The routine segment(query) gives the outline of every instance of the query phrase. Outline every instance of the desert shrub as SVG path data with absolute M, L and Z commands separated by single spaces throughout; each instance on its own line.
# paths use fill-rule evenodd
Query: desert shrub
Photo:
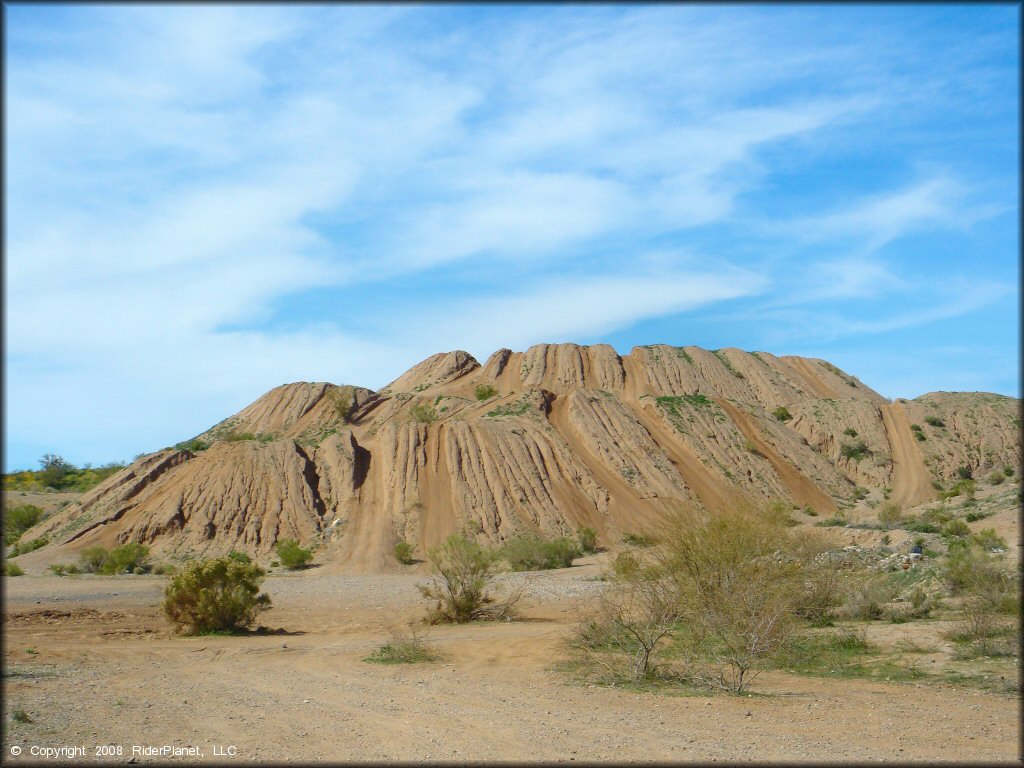
M 191 634 L 237 631 L 251 627 L 259 613 L 272 605 L 268 595 L 258 592 L 265 573 L 258 566 L 226 557 L 193 561 L 183 566 L 181 571 L 173 576 L 165 591 L 163 610 L 169 619 Z
M 842 443 L 840 447 L 840 455 L 845 458 L 858 462 L 871 451 L 863 440 L 858 440 L 852 443 Z
M 42 509 L 36 506 L 28 504 L 10 508 L 4 512 L 4 545 L 14 544 L 24 532 L 35 525 L 42 519 L 43 513 Z
M 959 540 L 951 542 L 949 550 L 941 565 L 940 573 L 947 586 L 954 595 L 978 590 L 986 582 L 999 581 L 1002 577 L 1003 569 L 999 567 L 998 559 L 970 540 Z
M 626 532 L 622 538 L 622 542 L 632 546 L 644 548 L 652 546 L 655 542 L 654 538 L 647 534 L 631 532 Z
M 209 443 L 196 437 L 190 440 L 178 443 L 173 446 L 173 450 L 179 451 L 186 450 L 195 453 L 201 452 L 209 448 Z
M 1000 485 L 1005 481 L 1005 477 L 1002 472 L 997 471 L 993 471 L 987 476 L 987 481 L 992 485 Z
M 941 418 L 934 416 L 929 415 L 924 418 L 925 422 L 930 425 L 934 427 L 943 427 L 945 426 L 944 422 Z
M 24 571 L 18 564 L 8 560 L 4 564 L 4 575 L 14 577 L 24 575 Z
M 311 560 L 313 556 L 311 550 L 302 548 L 295 539 L 280 539 L 275 546 L 275 550 L 282 565 L 289 570 L 295 570 L 300 569 L 307 565 Z
M 898 505 L 894 503 L 884 503 L 878 513 L 878 519 L 884 528 L 892 527 L 898 524 L 902 518 L 902 508 Z
M 972 471 L 970 467 L 965 465 L 957 468 L 956 473 L 959 478 L 963 480 L 968 480 L 972 479 Z
M 1005 551 L 1009 548 L 1006 540 L 997 534 L 995 530 L 991 528 L 986 528 L 971 536 L 972 541 L 976 544 L 983 550 L 988 552 L 1001 551 Z
M 857 430 L 851 427 L 844 428 L 843 434 L 850 437 L 857 437 L 858 435 Z
M 982 555 L 977 561 L 974 570 L 964 581 L 959 612 L 960 616 L 951 633 L 951 638 L 959 642 L 971 642 L 979 654 L 988 655 L 993 652 L 992 639 L 1012 632 L 1012 624 L 1003 616 L 1020 614 L 1020 584 L 1008 570 L 999 567 L 993 558 Z
M 949 490 L 940 492 L 939 497 L 944 500 L 962 495 L 969 500 L 974 498 L 976 490 L 976 482 L 971 479 L 962 479 L 953 485 Z
M 904 523 L 903 528 L 908 531 L 919 533 L 939 533 L 940 529 L 937 525 L 920 519 L 914 518 Z
M 968 526 L 963 520 L 957 519 L 953 519 L 946 523 L 942 530 L 943 537 L 962 537 L 966 536 L 971 532 Z
M 993 512 L 991 511 L 978 511 L 972 510 L 967 513 L 964 519 L 968 522 L 975 522 L 986 518 L 992 516 Z
M 868 621 L 882 618 L 884 614 L 884 605 L 895 597 L 895 588 L 879 575 L 864 576 L 854 583 L 848 594 L 844 609 L 844 614 L 850 618 Z
M 176 570 L 174 566 L 170 564 L 161 563 L 154 566 L 151 572 L 157 575 L 166 575 L 173 574 Z
M 351 387 L 341 387 L 331 390 L 328 395 L 329 399 L 334 407 L 336 415 L 343 423 L 348 423 L 353 403 L 353 392 Z
M 580 555 L 579 544 L 567 538 L 544 539 L 533 532 L 511 538 L 500 550 L 500 555 L 514 571 L 534 571 L 570 567 L 574 558 Z
M 912 620 L 925 618 L 938 606 L 938 601 L 918 585 L 909 595 L 909 599 L 897 604 L 885 607 L 882 615 L 892 623 L 905 623 Z
M 26 542 L 20 541 L 16 542 L 8 554 L 8 557 L 15 557 L 19 555 L 39 549 L 49 544 L 49 538 L 44 536 Z
M 129 543 L 115 548 L 109 552 L 99 568 L 99 573 L 106 574 L 134 573 L 137 568 L 143 572 L 147 570 L 147 561 L 149 553 L 148 547 L 135 543 Z
M 790 420 L 793 418 L 788 409 L 784 406 L 780 406 L 773 411 L 773 415 L 778 421 L 783 422 Z
M 509 618 L 522 594 L 522 590 L 515 591 L 506 599 L 500 600 L 491 592 L 498 554 L 459 534 L 453 534 L 441 546 L 429 548 L 427 555 L 433 571 L 430 583 L 418 586 L 424 597 L 434 600 L 435 604 L 428 617 L 429 623 L 463 623 L 475 620 L 493 620 Z
M 395 558 L 399 563 L 406 564 L 411 564 L 415 562 L 413 555 L 413 548 L 407 541 L 400 541 L 395 544 L 394 551 Z
M 438 413 L 432 405 L 426 404 L 417 404 L 410 407 L 410 413 L 414 421 L 421 423 L 430 423 L 436 421 L 438 417 Z
M 612 682 L 625 678 L 633 682 L 653 678 L 657 671 L 656 656 L 670 638 L 680 618 L 680 611 L 674 588 L 664 569 L 652 564 L 641 565 L 633 558 L 634 567 L 620 569 L 608 576 L 610 586 L 580 614 L 573 634 L 568 641 L 569 648 L 598 670 L 605 681 Z
M 742 509 L 734 509 L 710 516 L 691 509 L 677 515 L 667 524 L 660 564 L 673 586 L 682 623 L 687 628 L 680 647 L 692 679 L 740 694 L 768 663 L 769 659 L 787 643 L 795 626 L 795 612 L 804 597 L 807 558 L 813 549 L 773 517 Z
M 1014 474 L 1014 468 L 1008 465 L 1004 467 L 1003 472 L 1006 477 L 1012 477 Z
M 81 569 L 88 573 L 95 573 L 99 572 L 108 556 L 108 550 L 101 546 L 94 546 L 83 549 L 80 553 L 79 558 Z
M 806 566 L 802 591 L 794 602 L 794 614 L 816 627 L 831 626 L 836 618 L 836 611 L 843 603 L 849 587 L 849 575 L 840 570 L 835 564 L 827 560 L 812 562 Z
M 393 629 L 387 642 L 378 648 L 368 657 L 364 661 L 383 664 L 397 664 L 420 663 L 434 661 L 440 658 L 439 654 L 428 644 L 424 635 L 412 622 L 402 629 Z
M 476 386 L 474 392 L 475 398 L 479 401 L 484 401 L 493 397 L 497 394 L 497 390 L 494 386 L 487 384 L 481 384 Z
M 590 527 L 582 526 L 577 529 L 576 534 L 579 549 L 582 554 L 593 554 L 597 552 L 597 533 L 596 529 Z
M 234 550 L 232 550 L 227 553 L 226 557 L 241 563 L 249 564 L 253 561 L 248 554 Z
M 66 568 L 66 564 L 58 563 L 50 563 L 49 568 L 55 575 L 60 576 L 65 575 Z
M 31 723 L 33 721 L 27 712 L 21 708 L 14 709 L 11 714 L 11 719 L 16 722 L 23 723 Z

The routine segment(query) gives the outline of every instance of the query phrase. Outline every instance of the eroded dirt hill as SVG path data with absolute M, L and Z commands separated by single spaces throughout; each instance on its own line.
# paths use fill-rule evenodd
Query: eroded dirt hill
M 522 352 L 500 349 L 483 364 L 459 350 L 431 356 L 379 391 L 319 382 L 282 385 L 191 441 L 143 457 L 28 533 L 51 538 L 50 548 L 72 553 L 88 545 L 142 542 L 159 554 L 214 554 L 236 549 L 266 556 L 280 537 L 321 545 L 322 560 L 341 568 L 364 571 L 393 569 L 393 544 L 404 538 L 420 552 L 461 528 L 495 544 L 524 531 L 570 535 L 580 524 L 595 527 L 604 543 L 645 529 L 661 510 L 690 501 L 714 510 L 743 499 L 757 503 L 778 500 L 827 513 L 852 503 L 858 488 L 890 488 L 894 499 L 907 507 L 929 501 L 966 466 L 977 475 L 1021 463 L 1019 400 L 984 393 L 934 393 L 893 403 L 826 361 L 725 349 L 712 352 L 695 347 L 646 346 L 621 357 L 608 345 L 544 344 Z

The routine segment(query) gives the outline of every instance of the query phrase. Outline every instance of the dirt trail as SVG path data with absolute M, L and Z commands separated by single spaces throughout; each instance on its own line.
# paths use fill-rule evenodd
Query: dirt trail
M 902 406 L 898 404 L 878 406 L 889 443 L 893 465 L 891 501 L 905 508 L 930 501 L 935 500 L 937 495 L 931 484 L 931 478 L 912 433 L 909 420 Z
M 458 530 L 459 522 L 453 504 L 451 492 L 451 479 L 448 468 L 445 433 L 448 427 L 444 424 L 429 424 L 426 428 L 423 448 L 426 458 L 426 466 L 420 467 L 419 474 L 420 501 L 423 506 L 421 511 L 419 533 L 420 549 L 425 553 L 428 548 L 442 544 L 447 537 Z M 434 473 L 429 472 L 430 467 L 437 469 Z
M 659 423 L 659 416 L 651 413 L 642 405 L 624 401 L 658 446 L 665 454 L 682 477 L 687 485 L 697 496 L 707 509 L 714 511 L 723 511 L 734 505 L 737 500 L 734 494 L 718 479 L 714 477 L 681 440 L 677 439 L 663 424 Z
M 802 505 L 808 505 L 820 512 L 831 512 L 836 510 L 835 502 L 787 461 L 769 444 L 764 440 L 753 418 L 723 398 L 714 397 L 714 400 L 722 407 L 744 436 L 752 442 L 757 450 L 771 465 L 790 493 L 794 501 Z
M 778 359 L 785 363 L 797 376 L 803 382 L 809 387 L 816 396 L 823 398 L 836 398 L 841 396 L 820 377 L 814 366 L 808 360 L 796 357 L 786 356 Z
M 652 510 L 650 502 L 631 502 L 635 495 L 632 490 L 617 473 L 613 472 L 578 439 L 570 421 L 568 395 L 564 395 L 554 398 L 548 418 L 550 422 L 576 455 L 591 472 L 595 478 L 609 494 L 609 518 L 623 521 L 631 517 L 636 519 L 640 528 L 656 526 L 660 516 Z M 621 531 L 608 531 L 612 537 L 635 528 L 628 526 Z
M 387 624 L 423 608 L 414 576 L 324 576 L 318 572 L 270 577 L 265 585 L 275 604 L 263 621 L 294 635 L 174 638 L 155 608 L 163 581 L 155 577 L 18 578 L 6 590 L 6 706 L 26 710 L 33 722 L 10 722 L 5 737 L 5 764 L 18 765 L 8 747 L 21 746 L 25 763 L 30 745 L 119 744 L 130 750 L 116 761 L 127 762 L 132 744 L 199 746 L 204 758 L 138 758 L 139 764 L 173 764 L 347 761 L 471 761 L 736 762 L 854 762 L 955 761 L 1012 763 L 1018 756 L 1018 701 L 1010 696 L 937 684 L 915 685 L 766 673 L 755 681 L 753 697 L 718 695 L 675 696 L 579 685 L 552 666 L 564 656 L 562 641 L 572 629 L 574 601 L 601 588 L 595 565 L 531 575 L 526 621 L 431 628 L 428 640 L 444 657 L 434 663 L 386 666 L 363 661 L 387 639 Z M 939 635 L 933 621 L 880 628 L 905 634 L 919 643 L 932 644 Z M 64 616 L 73 601 L 88 594 L 93 608 Z M 39 599 L 63 611 L 59 623 L 48 623 Z M 237 757 L 213 757 L 213 747 L 235 746 Z

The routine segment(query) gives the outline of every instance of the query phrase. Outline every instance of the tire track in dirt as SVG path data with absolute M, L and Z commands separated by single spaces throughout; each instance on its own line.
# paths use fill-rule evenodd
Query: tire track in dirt
M 648 432 L 653 440 L 669 459 L 688 487 L 710 511 L 721 512 L 736 504 L 739 500 L 731 490 L 723 486 L 722 481 L 716 479 L 682 441 L 674 437 L 666 427 L 658 422 L 658 416 L 648 413 L 644 405 L 623 401 L 637 420 Z
M 658 525 L 658 514 L 651 509 L 651 503 L 636 498 L 636 493 L 621 478 L 607 468 L 601 459 L 591 453 L 577 437 L 570 421 L 568 410 L 568 395 L 560 395 L 553 399 L 548 417 L 549 421 L 579 460 L 588 468 L 597 481 L 609 495 L 608 516 L 613 526 L 618 522 L 622 532 L 630 530 L 630 523 L 636 522 L 641 526 L 653 529 Z
M 837 508 L 835 502 L 809 479 L 801 473 L 764 440 L 753 418 L 723 398 L 714 397 L 714 401 L 720 405 L 744 436 L 753 443 L 755 448 L 771 465 L 790 493 L 794 501 L 802 505 L 808 505 L 818 511 L 834 512 Z
M 878 406 L 888 440 L 893 465 L 891 501 L 905 508 L 937 499 L 937 495 L 931 484 L 931 478 L 912 434 L 908 417 L 902 406 L 895 404 Z
M 797 378 L 809 387 L 816 396 L 823 398 L 839 398 L 839 394 L 819 377 L 813 366 L 806 359 L 789 356 L 777 358 L 786 364 L 788 368 L 796 374 Z

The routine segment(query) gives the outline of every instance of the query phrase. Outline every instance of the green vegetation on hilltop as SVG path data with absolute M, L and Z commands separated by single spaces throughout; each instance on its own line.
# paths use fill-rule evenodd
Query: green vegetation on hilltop
M 89 490 L 125 467 L 125 463 L 113 462 L 95 468 L 88 464 L 81 468 L 77 467 L 56 454 L 46 454 L 39 460 L 41 468 L 37 470 L 22 470 L 4 474 L 4 490 L 33 491 L 42 491 L 48 488 L 58 490 L 83 492 Z

